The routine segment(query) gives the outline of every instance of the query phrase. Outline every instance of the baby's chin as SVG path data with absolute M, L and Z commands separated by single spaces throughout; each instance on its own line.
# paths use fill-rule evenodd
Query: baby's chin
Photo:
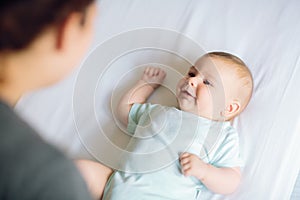
M 197 112 L 194 108 L 194 106 L 189 105 L 191 104 L 190 102 L 186 102 L 186 100 L 180 100 L 182 101 L 178 101 L 178 108 L 183 111 L 195 114 L 197 114 Z
M 199 111 L 193 106 L 189 106 L 184 104 L 184 102 L 182 102 L 180 103 L 182 104 L 178 103 L 178 109 L 179 109 L 185 112 L 191 113 L 200 117 L 215 121 L 224 121 L 224 118 L 220 119 L 220 116 L 214 116 L 210 113 L 203 112 Z

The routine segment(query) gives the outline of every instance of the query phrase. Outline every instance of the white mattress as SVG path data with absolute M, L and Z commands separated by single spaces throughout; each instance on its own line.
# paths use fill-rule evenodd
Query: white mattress
M 121 129 L 114 123 L 113 108 L 123 90 L 129 87 L 139 77 L 135 75 L 142 71 L 138 67 L 150 63 L 155 63 L 167 68 L 170 72 L 166 84 L 169 89 L 162 87 L 150 101 L 172 105 L 176 104 L 172 95 L 172 85 L 188 65 L 205 51 L 227 51 L 241 57 L 248 65 L 253 74 L 255 87 L 253 97 L 247 109 L 235 120 L 234 125 L 240 133 L 241 153 L 245 161 L 245 166 L 241 185 L 234 194 L 226 196 L 207 194 L 206 199 L 255 199 L 259 200 L 274 199 L 289 199 L 295 184 L 300 164 L 299 156 L 300 152 L 300 97 L 299 93 L 300 81 L 300 11 L 300 1 L 294 0 L 247 0 L 243 1 L 233 0 L 226 1 L 218 0 L 153 0 L 149 1 L 133 0 L 102 0 L 99 4 L 99 13 L 96 24 L 96 35 L 90 52 L 87 56 L 86 62 L 64 81 L 50 88 L 34 92 L 24 97 L 15 108 L 46 140 L 55 145 L 72 158 L 90 158 L 101 161 L 109 165 L 114 165 L 114 158 L 119 152 L 117 148 L 105 149 L 112 146 L 109 140 L 122 149 L 128 137 L 120 135 Z M 103 131 L 109 138 L 104 137 Z

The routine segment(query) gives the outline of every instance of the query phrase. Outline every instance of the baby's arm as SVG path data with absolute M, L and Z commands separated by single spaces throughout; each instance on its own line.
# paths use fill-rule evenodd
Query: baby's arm
M 141 78 L 134 86 L 134 87 L 127 92 L 125 94 L 121 99 L 118 106 L 118 114 L 119 120 L 125 125 L 129 124 L 128 123 L 128 115 L 131 108 L 134 103 L 145 103 L 147 99 L 152 93 L 155 89 L 159 87 L 163 81 L 166 75 L 165 71 L 159 68 L 151 67 L 147 67 L 144 71 L 144 72 Z
M 193 154 L 187 153 L 183 153 L 180 157 L 180 163 L 182 167 L 182 173 L 186 176 L 193 176 L 199 179 L 207 188 L 216 193 L 223 194 L 229 194 L 235 191 L 238 186 L 240 182 L 241 176 L 240 169 L 239 167 L 229 168 L 218 168 L 212 165 L 203 162 L 200 158 Z

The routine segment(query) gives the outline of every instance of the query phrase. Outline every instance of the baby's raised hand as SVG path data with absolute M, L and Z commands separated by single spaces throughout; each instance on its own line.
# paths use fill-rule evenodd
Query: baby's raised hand
M 144 73 L 142 77 L 142 80 L 146 82 L 152 86 L 155 89 L 161 85 L 166 76 L 166 72 L 162 69 L 155 67 L 147 67 L 144 71 Z
M 209 165 L 204 162 L 197 156 L 193 154 L 188 153 L 184 152 L 180 157 L 180 162 L 182 170 L 182 173 L 186 176 L 193 176 L 199 179 L 199 180 L 203 180 L 205 176 L 208 166 Z

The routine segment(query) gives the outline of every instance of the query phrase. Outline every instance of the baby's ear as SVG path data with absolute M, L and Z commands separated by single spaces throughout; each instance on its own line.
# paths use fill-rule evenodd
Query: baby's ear
M 223 111 L 223 115 L 226 119 L 230 119 L 234 117 L 239 113 L 241 108 L 240 101 L 236 100 L 233 100 L 225 109 L 224 113 Z

